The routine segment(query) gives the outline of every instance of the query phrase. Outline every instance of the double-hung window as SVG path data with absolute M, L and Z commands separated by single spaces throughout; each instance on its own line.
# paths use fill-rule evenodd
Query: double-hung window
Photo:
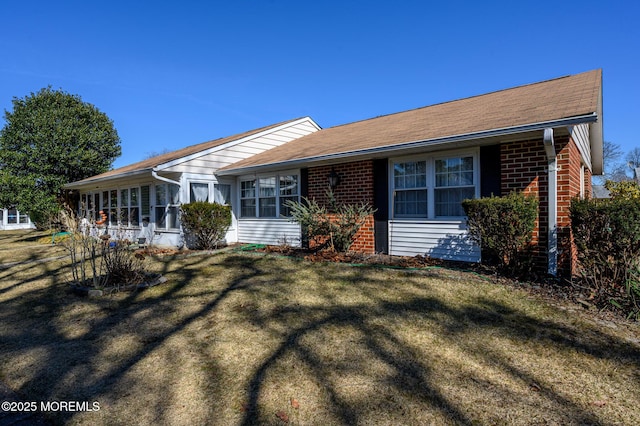
M 189 182 L 189 202 L 211 202 L 224 205 L 231 205 L 231 185 L 226 183 L 196 182 Z M 211 187 L 214 190 L 211 192 Z
M 189 186 L 190 190 L 190 202 L 209 202 L 209 183 L 194 182 L 190 182 Z
M 465 199 L 474 198 L 475 194 L 474 175 L 474 160 L 472 156 L 441 158 L 435 160 L 435 217 L 461 216 L 465 215 L 461 202 Z
M 231 205 L 231 185 L 224 183 L 215 183 L 214 186 L 214 202 L 219 204 L 226 205 Z
M 102 201 L 100 210 L 107 216 L 107 219 L 108 223 L 112 223 L 110 221 L 109 196 L 110 192 L 108 191 L 103 191 L 102 194 Z
M 8 209 L 8 214 L 7 223 L 10 224 L 17 224 L 18 222 L 18 213 L 17 209 L 13 208 L 9 208 L 11 209 Z
M 477 179 L 478 173 L 476 155 L 472 154 L 427 156 L 409 160 L 399 160 L 392 163 L 392 173 L 393 197 L 392 201 L 393 217 L 398 219 L 411 218 L 457 218 L 465 215 L 461 202 L 465 199 L 475 198 L 477 192 L 478 184 Z
M 110 225 L 115 226 L 119 225 L 118 224 L 118 191 L 115 189 L 109 191 L 109 221 Z
M 298 184 L 298 175 L 279 175 L 279 216 L 290 217 L 291 215 L 291 208 L 288 204 L 288 202 L 297 202 L 299 193 Z
M 259 190 L 258 207 L 259 205 L 259 217 L 276 217 L 276 179 L 275 175 L 270 177 L 263 177 L 258 180 Z
M 139 188 L 136 187 L 132 188 L 120 189 L 120 223 L 125 226 L 139 226 L 140 221 L 139 196 Z
M 175 229 L 179 228 L 178 218 L 179 202 L 179 186 L 174 184 L 159 184 L 155 186 L 156 205 L 155 203 L 155 214 L 156 226 L 161 229 Z
M 240 187 L 241 217 L 262 217 L 266 218 L 285 217 L 290 217 L 290 209 L 287 204 L 287 201 L 297 201 L 299 197 L 298 174 L 282 174 L 283 175 L 260 176 L 262 177 L 241 180 Z
M 394 216 L 400 218 L 427 217 L 427 170 L 426 161 L 415 161 L 395 163 L 393 168 L 394 190 Z
M 256 179 L 247 180 L 241 181 L 241 191 L 240 195 L 241 211 L 241 217 L 256 217 Z

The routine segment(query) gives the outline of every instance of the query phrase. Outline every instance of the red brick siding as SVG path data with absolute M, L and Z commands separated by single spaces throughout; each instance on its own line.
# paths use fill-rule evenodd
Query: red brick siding
M 559 266 L 563 267 L 564 272 L 569 273 L 577 273 L 577 249 L 575 245 L 571 231 L 570 212 L 571 199 L 580 196 L 582 158 L 576 144 L 570 138 L 568 142 L 557 151 L 557 160 L 559 169 L 558 178 L 558 229 L 559 251 Z M 591 193 L 591 173 L 586 169 L 584 179 L 584 197 Z
M 315 200 L 322 205 L 327 205 L 328 201 L 326 194 L 328 187 L 328 177 L 332 169 L 340 176 L 340 181 L 334 192 L 337 203 L 354 204 L 368 203 L 373 206 L 374 189 L 373 182 L 373 160 L 357 161 L 330 166 L 321 166 L 308 169 L 308 197 Z M 366 253 L 375 253 L 374 222 L 373 216 L 370 216 L 365 224 L 359 231 L 350 250 Z
M 547 162 L 542 139 L 501 144 L 501 194 L 506 195 L 514 191 L 523 192 L 528 195 L 536 197 L 539 203 L 539 212 L 532 240 L 533 252 L 536 263 L 540 265 L 540 270 L 546 270 L 547 259 L 546 255 L 547 249 L 547 230 L 548 194 L 546 189 L 548 180 L 547 171 Z
M 548 166 L 542 138 L 524 141 L 505 143 L 501 145 L 501 192 L 506 195 L 512 191 L 522 191 L 537 198 L 539 202 L 539 213 L 532 241 L 534 257 L 542 272 L 547 270 L 548 194 Z M 557 204 L 558 218 L 558 267 L 561 274 L 569 274 L 576 271 L 576 253 L 570 230 L 569 208 L 571 199 L 580 194 L 580 179 L 581 157 L 576 145 L 570 138 L 566 137 L 555 140 L 558 166 L 558 200 Z M 333 193 L 339 203 L 360 203 L 365 202 L 373 205 L 374 195 L 373 172 L 373 161 L 366 160 L 329 166 L 314 167 L 309 169 L 308 178 L 308 196 L 322 204 L 327 205 L 328 176 L 333 168 L 340 177 L 340 183 Z M 362 227 L 351 250 L 367 253 L 375 253 L 374 218 L 369 216 L 366 224 Z M 587 169 L 584 179 L 585 194 L 591 194 L 591 174 Z
M 503 194 L 507 194 L 513 191 L 521 191 L 527 194 L 535 196 L 539 202 L 539 213 L 533 238 L 534 254 L 536 261 L 540 266 L 540 270 L 546 271 L 547 259 L 548 205 L 548 173 L 546 156 L 542 139 L 524 141 L 501 144 L 501 189 Z M 558 270 L 560 274 L 568 275 L 575 271 L 576 250 L 571 237 L 569 211 L 571 199 L 580 195 L 580 180 L 581 156 L 574 142 L 566 137 L 555 140 L 558 170 L 557 179 L 557 190 L 558 195 L 557 206 L 558 236 Z M 585 171 L 585 193 L 590 193 L 591 189 L 590 173 Z

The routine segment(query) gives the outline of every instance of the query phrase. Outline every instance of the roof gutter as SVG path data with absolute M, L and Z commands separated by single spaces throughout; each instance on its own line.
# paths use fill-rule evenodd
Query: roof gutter
M 93 185 L 93 184 L 105 182 L 110 180 L 119 179 L 125 177 L 131 177 L 147 173 L 152 169 L 142 169 L 123 173 L 115 175 L 111 175 L 106 177 L 99 178 L 74 182 L 69 183 L 64 185 L 64 189 L 73 189 L 80 188 Z
M 93 184 L 102 183 L 111 180 L 125 178 L 145 174 L 151 171 L 151 175 L 156 179 L 169 183 L 173 184 L 180 185 L 180 182 L 169 179 L 158 175 L 155 169 L 148 168 L 146 169 L 138 170 L 105 177 L 88 180 L 74 182 L 64 185 L 64 189 L 71 189 L 80 188 L 93 185 Z
M 220 176 L 229 175 L 236 175 L 252 173 L 267 168 L 289 168 L 306 164 L 312 161 L 317 162 L 339 160 L 362 155 L 372 155 L 391 152 L 406 149 L 420 148 L 494 137 L 543 130 L 549 128 L 566 127 L 583 123 L 592 123 L 598 121 L 598 116 L 595 112 L 574 117 L 503 128 L 426 140 L 408 142 L 399 144 L 388 145 L 372 148 L 295 159 L 237 168 L 232 165 L 227 169 L 218 170 L 215 174 Z
M 151 173 L 152 175 L 155 179 L 180 186 L 181 185 L 179 181 L 175 181 L 168 178 L 164 177 L 158 175 L 156 170 L 152 168 Z

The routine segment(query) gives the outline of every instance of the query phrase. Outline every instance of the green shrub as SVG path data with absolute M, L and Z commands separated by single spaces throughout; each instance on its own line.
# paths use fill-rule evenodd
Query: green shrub
M 183 204 L 181 207 L 181 222 L 184 230 L 194 238 L 195 248 L 207 250 L 217 248 L 220 242 L 223 240 L 228 229 L 231 224 L 231 207 L 214 203 L 202 202 L 194 202 L 189 204 Z
M 518 263 L 519 256 L 527 247 L 532 237 L 538 210 L 538 202 L 535 198 L 525 196 L 521 193 L 514 192 L 506 196 L 500 197 L 495 196 L 476 199 L 464 200 L 462 204 L 467 216 L 467 225 L 470 236 L 482 249 L 484 262 L 488 258 L 495 259 L 503 271 L 513 273 L 524 265 Z
M 633 199 L 640 200 L 640 185 L 635 181 L 616 181 L 606 180 L 604 187 L 609 190 L 611 198 L 618 199 Z
M 368 217 L 374 213 L 375 209 L 366 203 L 356 204 L 338 204 L 332 191 L 328 189 L 329 208 L 321 205 L 313 199 L 303 198 L 303 202 L 287 201 L 286 206 L 290 209 L 292 221 L 299 223 L 309 239 L 315 243 L 315 247 L 319 250 L 326 248 L 338 252 L 347 252 L 355 241 L 356 234 L 366 221 Z
M 638 303 L 640 296 L 637 291 L 640 274 L 640 199 L 616 194 L 615 198 L 604 200 L 572 200 L 570 211 L 571 225 L 581 267 L 582 277 L 592 291 L 590 296 L 599 306 L 608 303 L 626 310 L 628 314 L 638 313 Z

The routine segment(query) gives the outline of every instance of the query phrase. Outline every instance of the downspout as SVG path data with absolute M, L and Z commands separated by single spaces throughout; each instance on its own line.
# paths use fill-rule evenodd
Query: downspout
M 181 188 L 181 183 L 177 181 L 172 180 L 168 178 L 160 176 L 157 174 L 156 170 L 152 169 L 151 171 L 152 177 L 158 180 L 177 185 Z M 179 249 L 183 247 L 185 243 L 184 231 L 181 222 L 180 224 L 179 245 L 178 243 Z M 182 201 L 182 190 L 178 191 L 179 199 L 179 203 L 183 202 Z
M 546 128 L 544 131 L 544 147 L 548 164 L 548 275 L 557 276 L 558 249 L 557 232 L 557 161 L 554 142 L 553 128 Z
M 151 173 L 154 178 L 162 181 L 180 186 L 181 186 L 180 182 L 169 179 L 165 177 L 159 176 L 156 171 L 152 169 Z

